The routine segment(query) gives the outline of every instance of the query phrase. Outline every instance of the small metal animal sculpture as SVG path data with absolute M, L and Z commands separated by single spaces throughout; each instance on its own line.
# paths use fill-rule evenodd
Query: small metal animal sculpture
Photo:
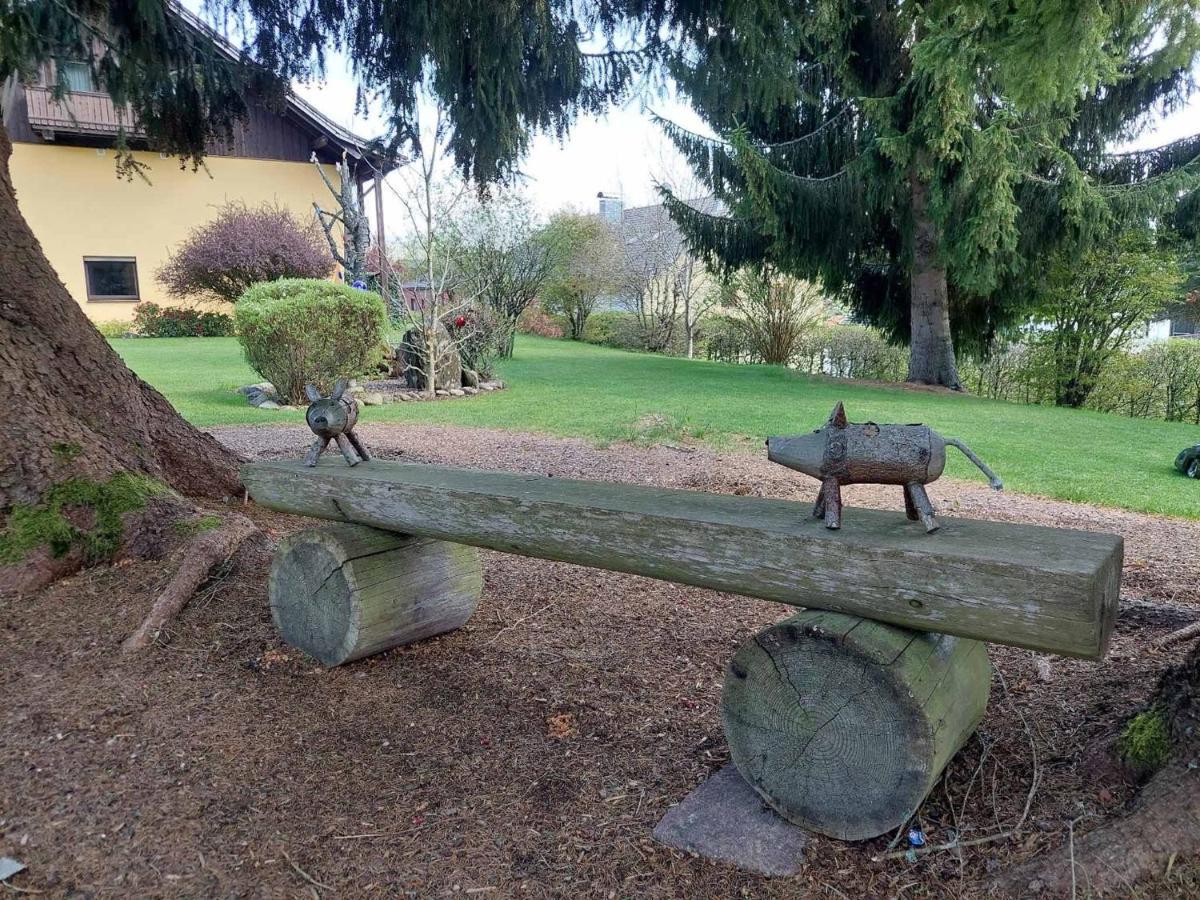
M 822 484 L 813 512 L 814 517 L 824 518 L 827 529 L 840 529 L 842 503 L 841 485 L 860 483 L 896 484 L 903 485 L 907 515 L 910 520 L 921 519 L 928 533 L 937 530 L 939 525 L 924 486 L 939 478 L 945 467 L 947 445 L 957 447 L 987 476 L 993 489 L 1002 490 L 1002 481 L 965 444 L 955 438 L 945 438 L 924 424 L 848 423 L 842 403 L 838 401 L 825 425 L 810 434 L 768 438 L 768 459 L 819 479 Z
M 319 456 L 327 447 L 331 440 L 335 441 L 347 463 L 352 467 L 371 458 L 365 447 L 353 430 L 358 417 L 358 405 L 356 400 L 345 395 L 349 383 L 344 379 L 337 381 L 330 398 L 323 398 L 319 390 L 313 385 L 306 385 L 305 394 L 311 402 L 306 413 L 306 420 L 310 428 L 317 436 L 305 457 L 305 465 L 316 466 Z

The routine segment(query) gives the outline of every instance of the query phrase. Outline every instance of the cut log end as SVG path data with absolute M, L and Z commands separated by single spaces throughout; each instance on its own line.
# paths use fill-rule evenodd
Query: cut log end
M 949 636 L 916 632 L 841 614 L 806 610 L 758 634 L 741 647 L 727 668 L 723 699 L 724 725 L 733 761 L 743 776 L 778 813 L 800 826 L 843 840 L 868 839 L 898 827 L 916 810 L 947 763 L 975 729 L 987 706 L 991 669 L 984 643 Z
M 482 575 L 478 552 L 474 547 L 391 533 L 357 525 L 339 525 L 295 534 L 282 542 L 270 572 L 269 591 L 272 617 L 284 641 L 331 667 L 459 628 L 472 616 L 482 592 Z

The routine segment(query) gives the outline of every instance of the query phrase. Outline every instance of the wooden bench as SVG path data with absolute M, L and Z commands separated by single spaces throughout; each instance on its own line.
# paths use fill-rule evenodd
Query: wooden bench
M 243 479 L 255 501 L 274 510 L 348 523 L 286 540 L 271 571 L 271 610 L 284 639 L 330 666 L 461 626 L 469 617 L 482 592 L 477 547 L 637 574 L 781 602 L 803 610 L 745 642 L 727 668 L 722 706 L 725 730 L 737 769 L 774 808 L 797 824 L 843 839 L 869 838 L 901 824 L 924 798 L 949 760 L 973 731 L 986 708 L 991 670 L 983 640 L 1094 660 L 1103 657 L 1115 619 L 1122 559 L 1120 536 L 1025 525 L 954 519 L 932 536 L 901 513 L 857 509 L 841 531 L 829 531 L 800 504 L 777 500 L 374 460 L 351 468 L 331 457 L 313 469 L 292 461 L 252 463 L 243 469 Z

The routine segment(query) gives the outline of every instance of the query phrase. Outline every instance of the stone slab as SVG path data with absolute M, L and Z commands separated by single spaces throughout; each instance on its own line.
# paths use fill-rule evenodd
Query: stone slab
M 665 845 L 765 876 L 793 876 L 801 870 L 804 849 L 809 839 L 808 832 L 786 821 L 766 805 L 730 763 L 697 787 L 677 805 L 671 808 L 654 829 L 653 837 Z

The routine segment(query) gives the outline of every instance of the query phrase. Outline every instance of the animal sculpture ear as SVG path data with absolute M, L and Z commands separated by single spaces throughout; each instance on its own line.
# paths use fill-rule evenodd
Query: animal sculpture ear
M 312 384 L 307 384 L 304 389 L 307 399 L 311 402 L 315 402 L 321 399 L 322 396 L 320 391 Z
M 330 399 L 338 400 L 342 397 L 348 387 L 348 380 L 344 379 L 338 379 L 334 386 L 333 392 Z
M 827 422 L 828 426 L 841 429 L 846 427 L 848 423 L 842 402 L 838 401 L 833 409 Z

